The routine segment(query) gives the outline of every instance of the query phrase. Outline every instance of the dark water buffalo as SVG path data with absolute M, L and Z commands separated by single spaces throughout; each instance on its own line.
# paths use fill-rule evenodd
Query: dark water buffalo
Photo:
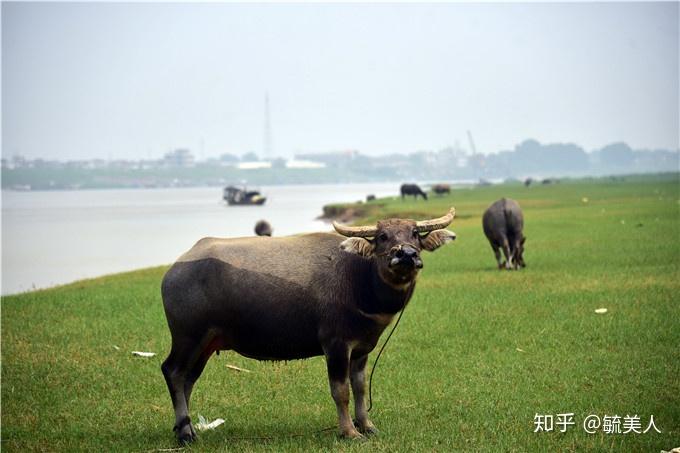
M 484 213 L 483 218 L 483 226 L 484 232 L 490 243 L 496 257 L 499 269 L 505 268 L 508 269 L 518 269 L 525 266 L 523 255 L 525 238 L 523 234 L 523 213 L 518 203 L 511 199 L 503 198 L 493 203 Z M 501 263 L 501 254 L 499 249 L 502 249 L 506 259 L 505 263 Z
M 450 194 L 450 185 L 448 184 L 434 184 L 436 185 L 432 186 L 432 191 L 437 194 L 440 195 L 445 194 L 443 193 Z
M 365 368 L 368 355 L 374 348 L 382 332 L 400 310 L 405 307 L 414 292 L 416 277 L 423 265 L 420 250 L 432 251 L 455 238 L 455 234 L 445 229 L 454 218 L 453 207 L 448 214 L 440 218 L 417 222 L 409 219 L 389 219 L 367 227 L 347 227 L 334 223 L 336 233 L 320 233 L 278 238 L 202 239 L 169 269 L 162 282 L 162 299 L 172 339 L 171 352 L 161 367 L 172 399 L 175 413 L 175 431 L 180 442 L 191 442 L 196 436 L 189 418 L 189 402 L 193 387 L 213 352 L 232 349 L 244 356 L 260 360 L 290 360 L 322 355 L 326 358 L 331 394 L 337 408 L 340 432 L 345 437 L 353 438 L 376 431 L 365 409 Z M 354 394 L 356 425 L 349 414 L 350 385 Z
M 400 189 L 402 201 L 406 195 L 413 195 L 415 200 L 420 195 L 425 200 L 427 200 L 427 194 L 416 184 L 402 184 Z
M 259 236 L 271 236 L 272 234 L 272 228 L 270 224 L 265 220 L 259 220 L 256 224 L 254 230 L 256 235 Z

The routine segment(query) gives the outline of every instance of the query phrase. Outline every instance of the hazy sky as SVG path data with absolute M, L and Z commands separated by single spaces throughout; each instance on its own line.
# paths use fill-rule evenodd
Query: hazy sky
M 187 147 L 202 157 L 263 151 L 264 93 L 269 91 L 274 155 L 290 156 L 297 152 L 356 149 L 369 154 L 437 149 L 456 143 L 468 148 L 466 129 L 472 132 L 479 152 L 497 152 L 530 137 L 543 142 L 572 142 L 591 150 L 621 139 L 635 148 L 679 147 L 678 3 L 372 4 L 254 4 L 2 3 L 2 156 L 18 154 L 33 158 L 156 158 L 172 148 Z

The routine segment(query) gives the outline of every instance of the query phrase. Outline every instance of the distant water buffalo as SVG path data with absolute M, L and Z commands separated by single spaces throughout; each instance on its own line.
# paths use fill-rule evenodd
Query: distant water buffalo
M 400 189 L 402 201 L 406 195 L 413 195 L 415 200 L 420 195 L 425 200 L 427 200 L 427 194 L 416 184 L 402 184 Z
M 256 235 L 259 236 L 271 236 L 272 234 L 272 228 L 270 224 L 265 220 L 259 220 L 256 224 L 254 230 Z
M 367 202 L 374 201 L 376 200 L 376 196 L 373 194 L 369 194 L 366 196 L 366 200 Z
M 445 193 L 450 195 L 450 185 L 448 184 L 434 184 L 436 185 L 432 186 L 432 191 L 436 194 L 441 195 Z
M 525 187 L 529 187 L 533 182 L 533 178 L 529 177 L 525 179 L 524 183 Z
M 446 228 L 454 219 L 454 208 L 442 217 L 428 220 L 390 219 L 379 221 L 376 225 L 348 227 L 333 223 L 336 233 L 318 233 L 279 238 L 252 237 L 231 239 L 203 238 L 165 273 L 161 289 L 164 308 L 172 339 L 170 354 L 161 366 L 171 398 L 175 414 L 174 430 L 180 443 L 191 442 L 196 435 L 189 416 L 189 406 L 193 388 L 210 357 L 219 350 L 233 350 L 246 357 L 261 360 L 291 360 L 325 355 L 331 395 L 336 405 L 340 434 L 351 439 L 376 432 L 365 405 L 365 369 L 369 353 L 374 349 L 382 332 L 411 299 L 416 285 L 416 277 L 423 266 L 421 250 L 433 251 L 455 239 L 455 234 Z M 349 415 L 350 389 L 354 395 L 355 420 Z
M 518 269 L 525 266 L 523 258 L 524 245 L 526 237 L 523 234 L 523 214 L 519 205 L 515 200 L 503 198 L 493 203 L 484 213 L 483 218 L 483 226 L 484 232 L 490 243 L 495 255 L 499 269 Z M 501 263 L 501 254 L 499 249 L 502 249 L 505 256 L 505 263 Z

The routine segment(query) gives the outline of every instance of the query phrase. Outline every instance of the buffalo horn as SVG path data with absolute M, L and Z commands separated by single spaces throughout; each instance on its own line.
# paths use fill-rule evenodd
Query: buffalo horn
M 445 228 L 451 223 L 455 215 L 455 208 L 452 207 L 447 214 L 439 218 L 421 221 L 416 222 L 416 227 L 418 231 L 422 233 Z
M 336 231 L 340 234 L 347 237 L 374 237 L 377 232 L 377 227 L 373 226 L 356 226 L 358 227 L 345 226 L 333 221 L 333 226 Z

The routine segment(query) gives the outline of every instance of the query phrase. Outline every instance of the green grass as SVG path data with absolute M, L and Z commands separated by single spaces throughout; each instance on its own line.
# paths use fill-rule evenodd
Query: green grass
M 377 200 L 366 212 L 366 222 L 388 215 L 423 217 L 443 215 L 451 204 L 458 210 L 452 228 L 459 240 L 427 256 L 415 295 L 378 366 L 373 385 L 374 408 L 371 414 L 381 433 L 365 443 L 339 440 L 333 431 L 313 433 L 336 423 L 334 404 L 330 397 L 322 358 L 280 363 L 257 362 L 226 352 L 210 361 L 192 396 L 192 417 L 225 418 L 226 424 L 202 435 L 190 451 L 462 451 L 655 451 L 680 446 L 680 190 L 677 175 L 622 181 L 584 180 L 527 188 L 515 185 L 456 190 L 448 197 L 432 197 L 430 201 Z M 174 448 L 172 406 L 159 367 L 170 346 L 158 288 L 165 266 L 86 281 L 2 299 L 2 451 L 141 451 Z M 497 271 L 492 251 L 481 231 L 482 210 L 502 195 L 517 199 L 525 210 L 526 268 L 519 272 Z M 651 413 L 663 434 L 586 434 L 580 425 L 588 414 L 625 416 L 639 414 L 645 429 Z M 566 432 L 534 433 L 534 415 L 574 412 L 576 424 Z M 149 360 L 131 356 L 132 349 L 158 352 Z M 230 363 L 253 371 L 243 374 L 226 368 Z M 603 316 L 593 313 L 600 306 L 609 309 Z

